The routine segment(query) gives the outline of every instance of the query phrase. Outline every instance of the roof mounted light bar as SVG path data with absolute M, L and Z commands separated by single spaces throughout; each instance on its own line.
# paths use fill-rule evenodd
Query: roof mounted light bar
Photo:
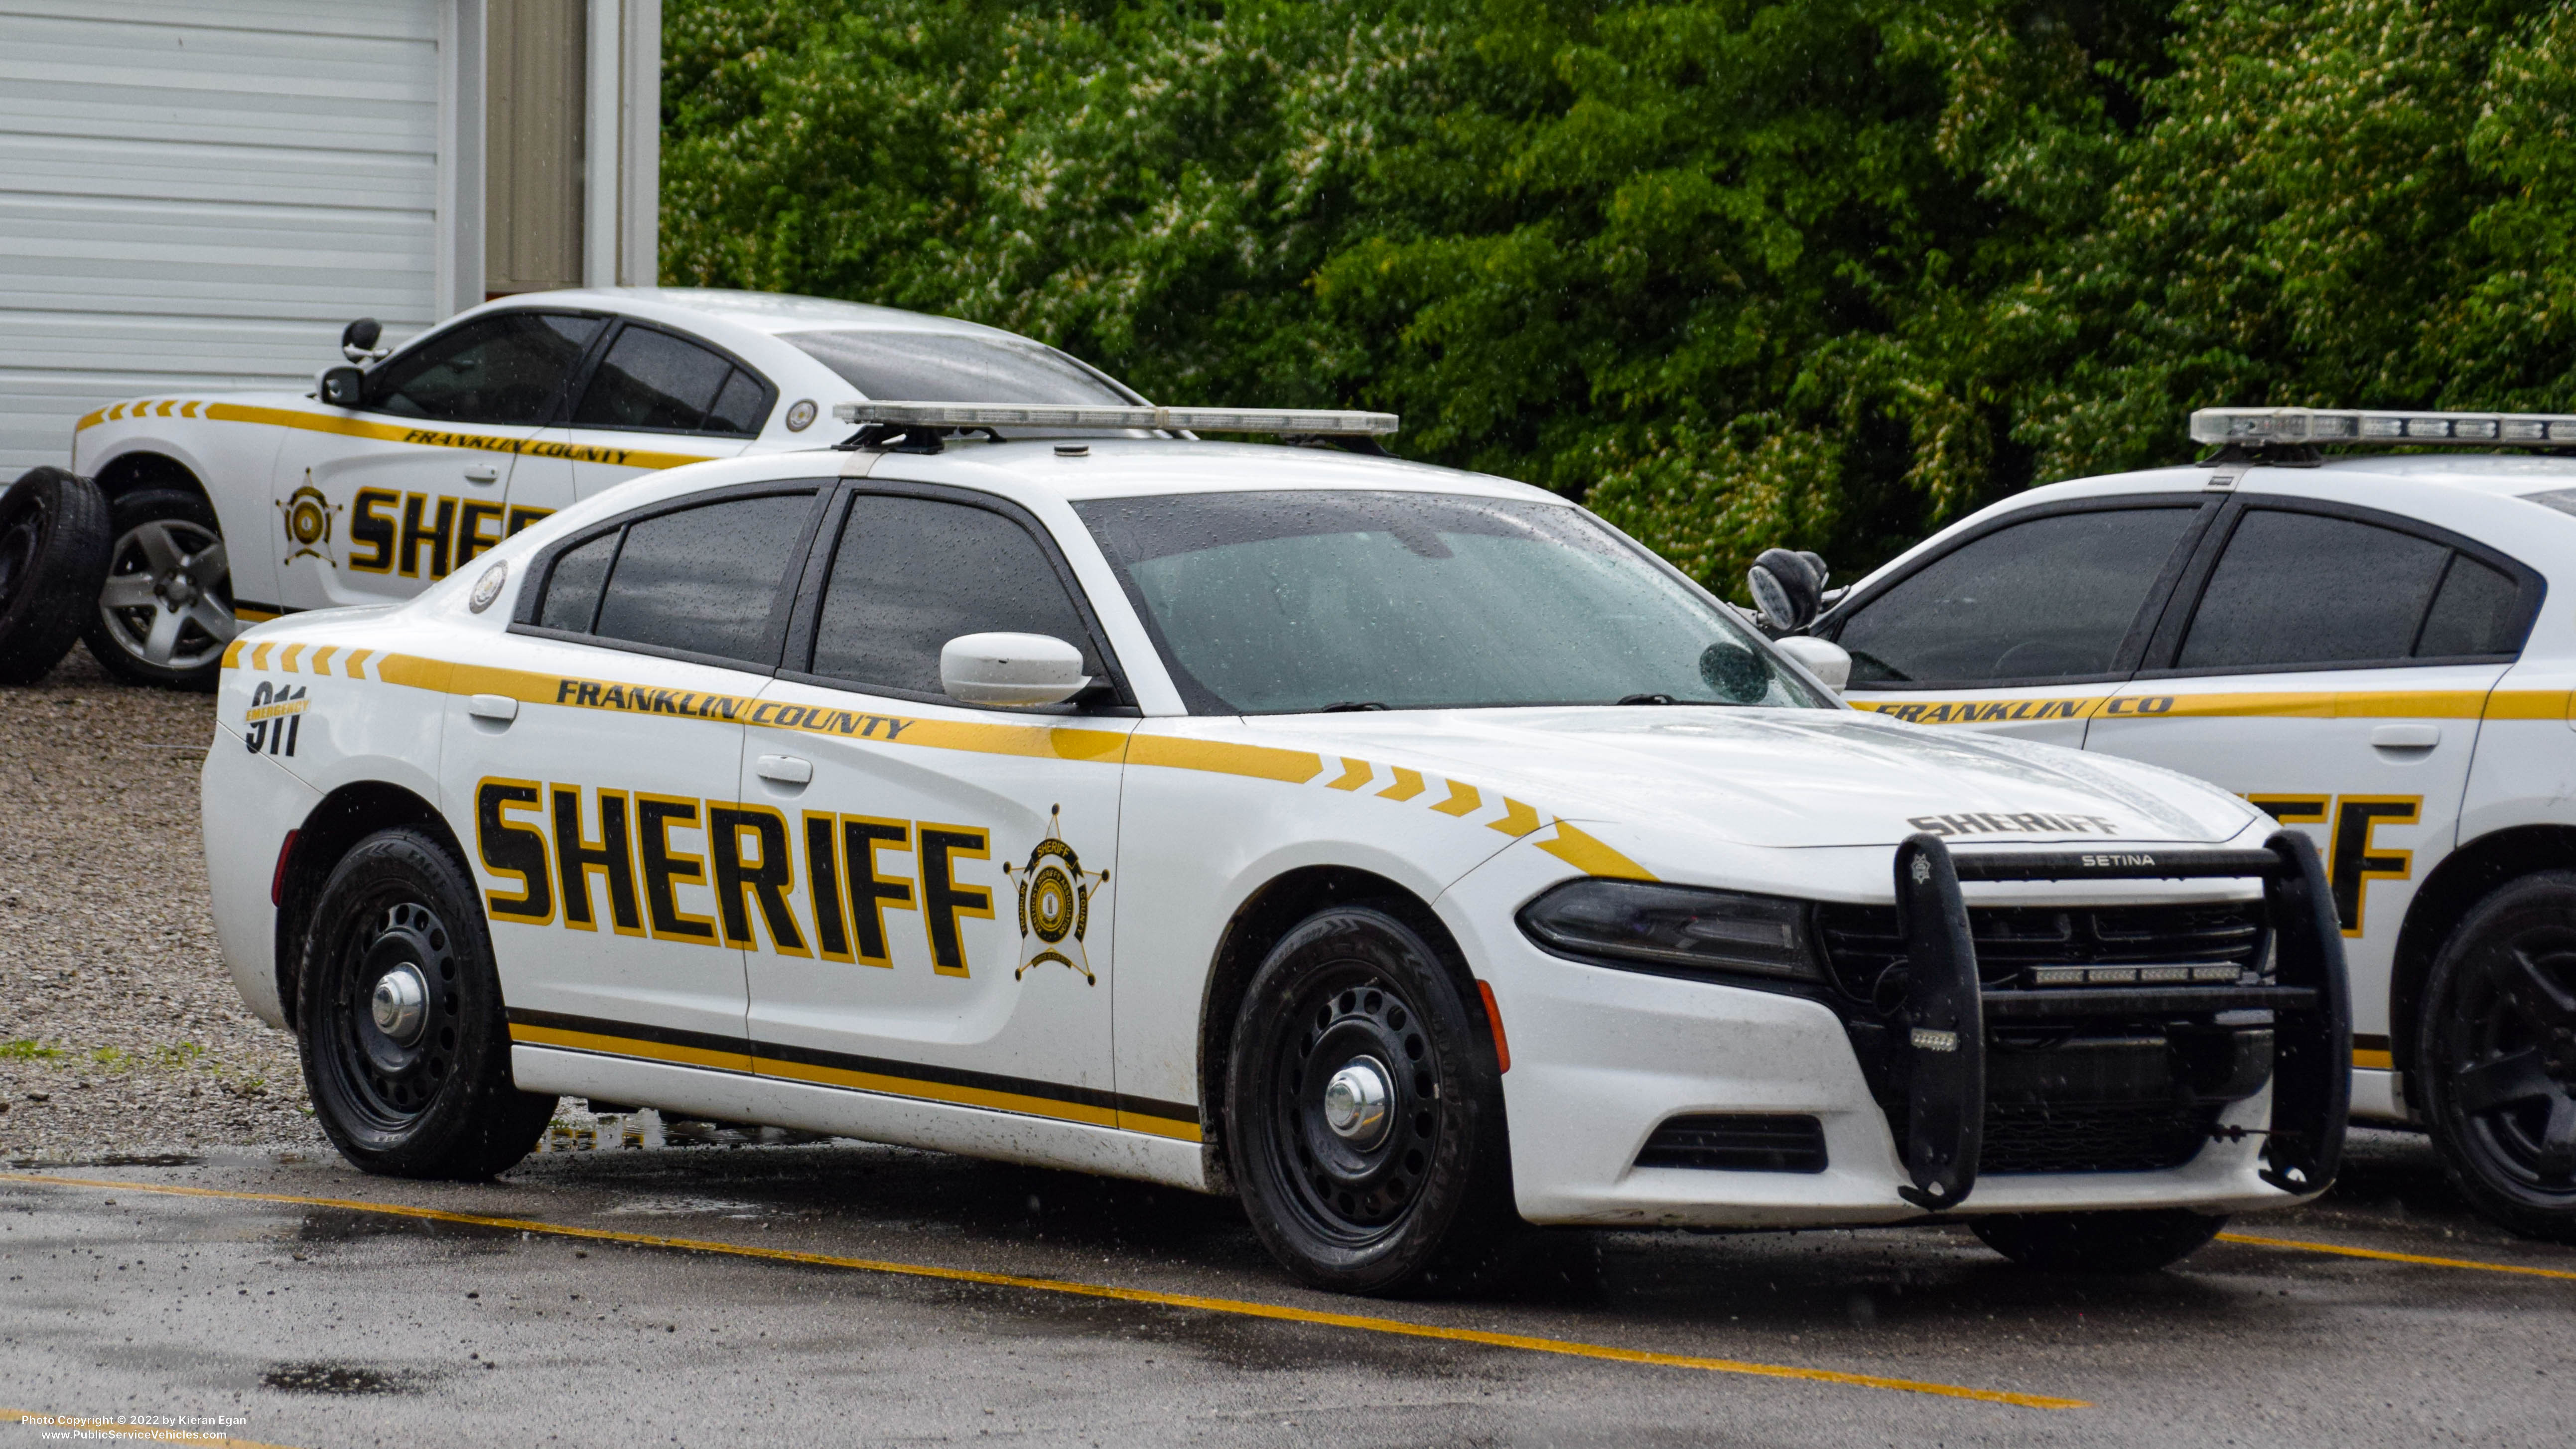
M 1185 407 L 977 404 L 941 402 L 871 401 L 836 404 L 833 415 L 842 422 L 929 428 L 1093 428 L 1331 436 L 1389 435 L 1398 431 L 1399 419 L 1395 414 L 1351 411 Z
M 2411 446 L 2576 445 L 2576 415 L 2342 410 L 2289 408 L 2203 408 L 2190 415 L 2190 437 L 2197 443 L 2254 447 L 2376 443 Z

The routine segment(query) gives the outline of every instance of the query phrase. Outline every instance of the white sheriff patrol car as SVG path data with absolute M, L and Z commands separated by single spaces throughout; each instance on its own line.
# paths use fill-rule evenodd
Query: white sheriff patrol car
M 1972 730 L 2164 765 L 2214 780 L 2313 840 L 2323 855 L 2354 989 L 2352 1110 L 2360 1118 L 2428 1127 L 2463 1193 L 2494 1219 L 2531 1234 L 2576 1239 L 2576 681 L 2576 460 L 2497 449 L 2576 443 L 2576 417 L 2297 409 L 2207 409 L 2193 415 L 2192 437 L 2219 450 L 2202 463 L 2033 488 L 1942 531 L 1852 586 L 1809 631 L 1850 651 L 1852 704 L 1956 738 Z M 1921 821 L 1956 849 L 2009 839 L 1980 816 Z M 2325 457 L 2319 447 L 2374 444 L 2415 452 Z
M 882 403 L 840 409 L 862 427 L 842 448 L 696 464 L 563 506 L 402 605 L 304 614 L 255 627 L 228 646 L 204 788 L 207 857 L 224 956 L 254 1010 L 298 1030 L 318 1118 L 351 1162 L 386 1174 L 486 1176 L 526 1152 L 561 1094 L 1238 1193 L 1269 1248 L 1310 1283 L 1389 1292 L 1470 1273 L 1524 1224 L 1771 1226 L 1962 1218 L 2022 1262 L 2109 1269 L 2160 1266 L 2208 1240 L 2225 1214 L 2305 1201 L 2330 1182 L 2344 1135 L 2348 1009 L 2324 874 L 2305 838 L 2224 791 L 2154 767 L 2009 740 L 1926 731 L 1853 710 L 1711 596 L 1580 508 L 1531 487 L 1336 449 L 1196 441 L 1179 430 L 1289 433 L 1365 445 L 1387 415 Z
M 110 571 L 82 637 L 104 666 L 138 682 L 210 687 L 236 626 L 301 610 L 399 601 L 452 573 L 537 519 L 646 472 L 703 460 L 811 448 L 831 429 L 830 408 L 852 399 L 929 396 L 991 402 L 1132 404 L 1133 393 L 1066 354 L 994 328 L 869 306 L 774 294 L 628 287 L 519 295 L 466 312 L 384 357 L 374 321 L 352 323 L 342 343 L 350 364 L 323 371 L 313 392 L 160 395 L 119 403 L 78 420 L 71 471 L 94 479 L 112 508 Z

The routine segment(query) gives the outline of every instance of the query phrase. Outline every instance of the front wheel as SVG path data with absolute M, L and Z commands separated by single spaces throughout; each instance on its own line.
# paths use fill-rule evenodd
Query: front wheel
M 489 942 L 465 871 L 438 841 L 417 830 L 393 829 L 368 836 L 339 861 L 321 891 L 306 940 L 301 995 L 302 1065 L 318 1121 L 343 1156 L 362 1170 L 390 1176 L 482 1180 L 510 1167 L 531 1149 L 551 1118 L 556 1099 L 519 1092 L 511 1076 L 506 1020 Z
M 1355 905 L 1321 911 L 1285 935 L 1256 974 L 1236 1019 L 1226 1091 L 1231 1150 L 1242 1201 L 1256 1231 L 1279 1262 L 1307 1283 L 1331 1291 L 1380 1294 L 1460 1287 L 1500 1265 L 1522 1226 L 1512 1207 L 1499 1071 L 1440 949 L 1392 912 Z
M 2216 1237 L 2227 1219 L 2180 1209 L 2080 1213 L 2000 1215 L 1975 1219 L 1970 1227 L 1983 1242 L 2018 1265 L 2041 1272 L 2115 1275 L 2151 1272 L 2181 1260 Z
M 2444 946 L 2428 980 L 2417 1054 L 2429 1126 L 2451 1180 L 2478 1211 L 2517 1233 L 2576 1243 L 2576 872 L 2548 870 L 2503 885 L 2473 909 Z

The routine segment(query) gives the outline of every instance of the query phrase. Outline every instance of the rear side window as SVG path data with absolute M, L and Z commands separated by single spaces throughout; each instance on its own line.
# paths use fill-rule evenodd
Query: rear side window
M 668 333 L 630 325 L 613 342 L 585 388 L 572 420 L 576 426 L 621 429 L 671 430 L 742 434 L 756 432 L 765 413 L 765 390 L 759 381 L 718 353 Z
M 1134 400 L 1068 355 L 1023 339 L 975 334 L 894 330 L 831 330 L 782 334 L 783 340 L 815 358 L 871 400 L 1130 406 Z
M 793 558 L 813 501 L 810 492 L 732 499 L 645 518 L 565 553 L 557 560 L 538 621 L 547 626 L 581 631 L 587 600 L 597 593 L 596 619 L 587 630 L 603 638 L 769 665 L 764 648 L 782 577 Z M 604 574 L 604 587 L 590 581 Z
M 977 632 L 1016 632 L 1051 635 L 1083 650 L 1085 672 L 1097 678 L 1104 672 L 1089 632 L 1042 546 L 1015 521 L 987 509 L 926 498 L 865 494 L 854 497 L 839 541 L 817 624 L 812 673 L 861 685 L 940 695 L 940 653 L 950 639 Z
M 1894 683 L 1964 684 L 2099 675 L 2113 671 L 2121 647 L 2180 540 L 2196 518 L 2196 505 L 2097 510 L 2040 517 L 1978 537 L 1919 570 L 1856 610 L 1837 632 L 1837 641 L 1853 656 L 1852 687 Z
M 367 374 L 363 389 L 366 408 L 407 417 L 488 424 L 527 424 L 547 421 L 576 364 L 606 323 L 600 318 L 551 313 L 507 312 L 478 319 L 431 338 Z
M 2179 670 L 2313 667 L 2513 652 L 2521 619 L 2518 586 L 2512 579 L 2440 542 L 2352 519 L 2276 509 L 2250 509 L 2242 516 L 2202 594 L 2175 665 Z

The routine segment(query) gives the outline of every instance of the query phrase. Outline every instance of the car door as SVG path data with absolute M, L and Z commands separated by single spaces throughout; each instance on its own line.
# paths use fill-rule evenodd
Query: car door
M 441 762 L 442 786 L 475 858 L 517 1042 L 745 1073 L 743 942 L 726 927 L 718 889 L 741 869 L 724 828 L 737 788 L 745 715 L 772 673 L 786 621 L 783 583 L 810 533 L 822 485 L 810 482 L 727 489 L 601 525 L 531 562 L 538 581 L 490 655 L 456 666 Z
M 705 341 L 638 322 L 622 322 L 581 382 L 565 423 L 544 430 L 513 477 L 510 502 L 514 509 L 554 510 L 645 473 L 694 461 L 739 455 L 759 434 L 776 399 L 776 389 L 753 368 Z
M 2082 745 L 2087 721 L 2138 663 L 2160 604 L 2216 507 L 2195 492 L 2084 500 L 2007 515 L 1857 596 L 1815 629 L 1852 653 L 1853 667 L 1845 698 L 1858 707 L 1926 725 L 1959 725 L 2067 746 Z
M 367 374 L 358 408 L 320 407 L 312 425 L 293 429 L 280 449 L 272 480 L 282 556 L 281 601 L 291 609 L 388 602 L 411 596 L 493 546 L 532 518 L 512 518 L 508 498 L 513 465 L 558 407 L 579 362 L 607 324 L 602 317 L 516 309 L 487 314 L 428 337 Z
M 1081 647 L 1098 702 L 1115 707 L 1101 633 L 1059 553 L 1035 519 L 996 499 L 961 491 L 870 483 L 847 494 L 829 551 L 817 548 L 809 573 L 809 625 L 749 719 L 739 825 L 776 868 L 727 911 L 761 941 L 749 960 L 753 1049 L 761 1074 L 875 1095 L 850 1101 L 852 1127 L 883 1131 L 905 1119 L 879 1105 L 886 1096 L 975 1107 L 1103 1127 L 1119 1126 L 1112 1076 L 1112 862 L 1117 854 L 1122 760 L 1135 711 L 1067 706 L 1030 710 L 961 705 L 941 692 L 939 654 L 948 639 L 989 630 L 1047 634 Z
M 2463 792 L 2487 696 L 2511 662 L 2540 600 L 2537 574 L 2476 543 L 2406 519 L 2323 501 L 2251 496 L 2229 507 L 2160 626 L 2145 667 L 2092 722 L 2087 748 L 2152 762 L 2215 781 L 2311 836 L 2325 858 L 2354 988 L 2357 1066 L 2388 1067 L 2388 987 L 2397 937 L 2415 890 L 2455 842 Z

